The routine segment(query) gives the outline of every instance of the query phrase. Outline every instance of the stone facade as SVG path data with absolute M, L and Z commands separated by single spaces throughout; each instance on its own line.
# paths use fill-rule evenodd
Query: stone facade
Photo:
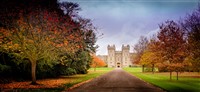
M 128 67 L 133 65 L 132 62 L 133 60 L 132 59 L 133 53 L 130 53 L 130 46 L 128 45 L 126 46 L 122 45 L 122 50 L 120 51 L 116 51 L 115 45 L 109 45 L 107 46 L 108 54 L 109 55 L 98 55 L 98 57 L 102 59 L 106 63 L 108 67 Z

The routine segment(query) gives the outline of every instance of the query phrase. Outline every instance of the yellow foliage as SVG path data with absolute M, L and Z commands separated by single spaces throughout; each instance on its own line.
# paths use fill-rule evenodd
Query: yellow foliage
M 12 46 L 8 46 L 8 48 L 12 48 Z
M 159 62 L 159 58 L 160 58 L 158 55 L 157 56 L 155 52 L 147 51 L 145 51 L 141 58 L 141 60 L 140 64 L 143 65 L 156 64 L 154 63 Z
M 27 39 L 27 42 L 32 43 L 34 43 L 34 41 L 29 39 L 28 41 Z

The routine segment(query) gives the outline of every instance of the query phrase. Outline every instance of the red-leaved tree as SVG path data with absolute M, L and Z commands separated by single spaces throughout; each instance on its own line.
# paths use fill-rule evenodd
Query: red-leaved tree
M 186 57 L 185 51 L 187 50 L 186 47 L 186 39 L 184 37 L 185 32 L 184 31 L 176 22 L 172 21 L 166 21 L 164 24 L 160 25 L 160 33 L 159 31 L 158 36 L 159 42 L 160 44 L 158 48 L 161 55 L 164 61 L 163 60 L 163 64 L 165 62 L 167 63 L 167 67 L 170 72 L 170 78 L 171 80 L 172 73 L 173 71 L 177 72 L 177 81 L 178 79 L 178 72 L 180 72 L 184 67 L 184 63 L 183 63 Z

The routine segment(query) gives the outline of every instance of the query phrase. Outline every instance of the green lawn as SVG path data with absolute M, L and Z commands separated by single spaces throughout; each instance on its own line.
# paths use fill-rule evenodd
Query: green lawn
M 200 92 L 200 74 L 196 73 L 181 73 L 179 79 L 180 80 L 176 80 L 176 77 L 174 73 L 172 79 L 173 80 L 169 80 L 169 73 L 154 73 L 156 74 L 148 73 L 144 73 L 140 72 L 143 70 L 139 67 L 135 67 L 133 68 L 124 68 L 124 70 L 143 80 L 150 83 L 163 89 L 170 92 Z M 192 76 L 189 75 L 194 75 Z

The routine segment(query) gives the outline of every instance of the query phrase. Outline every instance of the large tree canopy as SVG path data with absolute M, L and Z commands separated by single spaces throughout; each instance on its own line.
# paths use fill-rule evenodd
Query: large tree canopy
M 19 57 L 22 59 L 27 59 L 31 62 L 32 78 L 32 84 L 36 84 L 36 66 L 38 62 L 42 60 L 45 64 L 52 64 L 59 63 L 64 66 L 69 67 L 70 66 L 63 63 L 71 62 L 72 66 L 79 71 L 87 71 L 89 65 L 91 61 L 89 53 L 95 52 L 96 46 L 95 48 L 96 37 L 95 32 L 96 30 L 89 19 L 85 19 L 79 16 L 77 12 L 80 8 L 78 4 L 69 2 L 58 3 L 57 0 L 22 0 L 18 1 L 14 0 L 11 2 L 7 0 L 1 0 L 1 8 L 0 15 L 1 19 L 0 24 L 0 40 L 1 52 L 11 53 L 17 57 Z M 79 66 L 79 67 L 83 66 L 83 68 L 77 68 L 73 66 Z M 71 58 L 65 58 L 69 56 Z

